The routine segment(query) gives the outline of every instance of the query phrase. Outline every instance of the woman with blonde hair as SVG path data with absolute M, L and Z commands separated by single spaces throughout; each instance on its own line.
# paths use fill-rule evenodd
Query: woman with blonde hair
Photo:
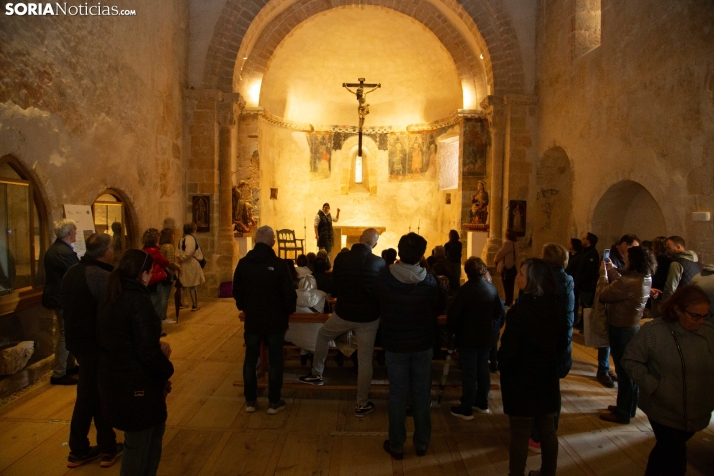
M 195 223 L 188 223 L 183 226 L 183 236 L 176 251 L 176 259 L 181 265 L 181 283 L 183 287 L 189 289 L 192 302 L 192 307 L 191 311 L 199 311 L 197 297 L 197 286 L 205 282 L 205 278 L 202 269 L 201 262 L 205 262 L 201 248 L 194 234 L 197 227 Z
M 552 242 L 544 245 L 542 251 L 543 260 L 550 266 L 555 279 L 557 300 L 565 313 L 568 339 L 566 349 L 561 353 L 558 371 L 558 376 L 561 380 L 567 376 L 572 366 L 572 338 L 575 309 L 574 282 L 572 276 L 568 275 L 565 271 L 569 261 L 569 252 L 564 246 Z M 529 445 L 529 449 L 536 452 L 541 452 L 541 437 L 537 425 L 533 424 Z M 560 404 L 554 418 L 554 427 L 557 433 L 561 409 Z

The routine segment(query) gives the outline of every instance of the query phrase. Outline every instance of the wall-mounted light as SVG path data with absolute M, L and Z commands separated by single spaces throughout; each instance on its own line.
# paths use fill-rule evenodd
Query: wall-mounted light
M 694 221 L 707 222 L 711 220 L 710 212 L 693 212 L 692 215 L 692 220 Z
M 482 55 L 481 53 L 479 57 L 482 61 L 484 58 L 483 53 Z
M 363 182 L 363 159 L 362 157 L 358 155 L 355 159 L 355 183 L 358 184 L 362 184 Z

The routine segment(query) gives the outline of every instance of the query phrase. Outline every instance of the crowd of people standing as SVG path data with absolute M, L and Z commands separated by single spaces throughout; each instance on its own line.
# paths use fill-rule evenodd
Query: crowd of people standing
M 573 328 L 592 319 L 596 304 L 605 306 L 608 346 L 599 346 L 597 379 L 603 386 L 618 387 L 617 399 L 599 417 L 615 424 L 628 424 L 639 408 L 648 416 L 657 440 L 649 458 L 647 475 L 678 475 L 686 472 L 686 441 L 709 424 L 714 404 L 711 376 L 714 372 L 714 333 L 709 306 L 714 293 L 714 267 L 703 267 L 679 235 L 642 242 L 633 234 L 624 235 L 600 259 L 597 236 L 590 232 L 564 246 L 548 242 L 538 257 L 519 261 L 516 236 L 510 232 L 495 260 L 505 290 L 502 300 L 485 262 L 470 256 L 464 264 L 465 283 L 461 284 L 462 249 L 458 233 L 453 229 L 445 246 L 436 246 L 426 259 L 427 241 L 415 232 L 402 236 L 396 250 L 385 250 L 382 258 L 372 253 L 380 238 L 376 229 L 367 229 L 352 248 L 338 253 L 332 264 L 327 255 L 299 256 L 296 265 L 274 254 L 275 232 L 265 225 L 256 230 L 254 249 L 239 261 L 234 273 L 233 292 L 237 308 L 245 313 L 245 354 L 243 373 L 246 413 L 259 409 L 256 368 L 261 344 L 266 343 L 269 361 L 267 414 L 277 414 L 287 407 L 282 397 L 284 344 L 287 340 L 301 346 L 304 365 L 311 355 L 310 371 L 299 380 L 308 385 L 324 385 L 325 361 L 331 344 L 353 358 L 358 372 L 355 416 L 362 419 L 376 409 L 369 397 L 376 341 L 383 351 L 390 384 L 388 405 L 389 437 L 382 447 L 396 460 L 405 455 L 407 414 L 414 418 L 413 446 L 417 457 L 427 454 L 431 436 L 431 362 L 444 345 L 455 347 L 462 370 L 462 395 L 450 414 L 467 422 L 489 411 L 491 373 L 499 373 L 503 406 L 511 427 L 509 474 L 524 475 L 529 448 L 542 453 L 542 467 L 529 475 L 555 475 L 558 456 L 557 431 L 561 408 L 560 380 L 571 370 Z M 57 239 L 44 257 L 48 276 L 42 303 L 56 312 L 61 332 L 51 384 L 79 384 L 71 426 L 69 468 L 100 458 L 102 466 L 110 466 L 123 454 L 121 474 L 155 474 L 161 457 L 161 442 L 167 416 L 166 397 L 171 390 L 171 348 L 161 338 L 172 282 L 178 280 L 189 290 L 193 310 L 199 310 L 196 289 L 204 280 L 202 269 L 203 256 L 192 224 L 185 225 L 183 237 L 175 248 L 172 229 L 145 231 L 142 250 L 126 250 L 116 266 L 111 236 L 95 233 L 86 239 L 86 253 L 80 261 L 71 248 L 77 229 L 69 219 L 56 223 Z M 327 322 L 307 328 L 290 324 L 291 313 L 329 313 Z M 329 235 L 328 204 L 316 225 L 316 236 Z M 97 446 L 91 446 L 87 437 L 92 418 L 97 428 Z M 114 428 L 124 431 L 124 443 L 116 441 Z M 639 328 L 645 313 L 654 319 Z M 337 298 L 332 313 L 327 296 Z M 449 337 L 445 343 L 440 337 L 444 328 Z M 610 354 L 617 373 L 610 371 Z M 348 334 L 351 342 L 338 344 Z M 439 315 L 447 315 L 440 328 Z M 78 367 L 79 379 L 70 375 Z
M 184 225 L 184 238 L 175 249 L 172 229 L 148 229 L 143 236 L 143 250 L 129 249 L 116 258 L 113 236 L 105 233 L 93 233 L 85 239 L 86 251 L 80 260 L 71 245 L 76 241 L 77 228 L 73 220 L 63 219 L 55 223 L 56 240 L 47 250 L 44 261 L 47 276 L 42 298 L 43 306 L 55 312 L 60 332 L 55 354 L 56 365 L 50 383 L 54 385 L 76 385 L 77 393 L 70 428 L 68 467 L 74 468 L 100 458 L 100 467 L 111 467 L 121 455 L 121 475 L 155 475 L 161 458 L 163 434 L 167 417 L 166 396 L 171 390 L 170 379 L 174 371 L 169 344 L 161 340 L 163 321 L 167 320 L 168 297 L 173 283 L 179 288 L 183 279 L 191 293 L 194 311 L 198 309 L 195 287 L 205 281 L 200 262 L 203 258 L 194 235 L 195 224 Z M 91 445 L 88 436 L 92 420 L 95 424 L 97 445 Z M 124 442 L 117 442 L 114 428 L 124 431 Z

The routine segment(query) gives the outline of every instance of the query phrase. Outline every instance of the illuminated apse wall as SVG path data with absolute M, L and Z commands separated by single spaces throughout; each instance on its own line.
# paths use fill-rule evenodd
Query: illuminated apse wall
M 260 85 L 260 104 L 269 120 L 260 119 L 259 134 L 261 208 L 260 222 L 274 227 L 295 229 L 300 238 L 306 222 L 309 250 L 314 248 L 313 218 L 324 202 L 330 202 L 334 217 L 338 207 L 342 210 L 339 225 L 387 227 L 376 251 L 396 246 L 400 235 L 418 228 L 431 247 L 446 242 L 449 229 L 459 228 L 461 208 L 458 179 L 454 182 L 454 170 L 458 168 L 458 155 L 453 153 L 460 129 L 456 112 L 464 107 L 464 90 L 452 58 L 433 33 L 416 21 L 398 12 L 374 7 L 365 7 L 369 15 L 360 10 L 339 8 L 311 17 L 288 35 L 275 51 Z M 383 86 L 366 97 L 371 111 L 365 122 L 363 184 L 354 183 L 354 168 L 357 145 L 357 99 L 342 87 L 342 82 L 354 82 L 360 77 Z M 470 90 L 469 101 L 481 100 L 487 92 Z M 279 200 L 270 200 L 270 188 L 279 188 Z M 441 147 L 452 148 L 440 162 Z M 446 175 L 452 176 L 446 187 L 443 183 Z M 447 192 L 454 198 L 446 204 Z

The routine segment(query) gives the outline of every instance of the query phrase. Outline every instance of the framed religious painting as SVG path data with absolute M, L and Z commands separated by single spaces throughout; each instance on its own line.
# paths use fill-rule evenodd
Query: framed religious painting
M 210 232 L 210 196 L 206 195 L 194 195 L 192 198 L 192 220 L 197 226 L 197 232 Z
M 509 200 L 508 215 L 508 229 L 514 230 L 517 236 L 521 237 L 525 236 L 526 220 L 526 201 L 520 200 Z

